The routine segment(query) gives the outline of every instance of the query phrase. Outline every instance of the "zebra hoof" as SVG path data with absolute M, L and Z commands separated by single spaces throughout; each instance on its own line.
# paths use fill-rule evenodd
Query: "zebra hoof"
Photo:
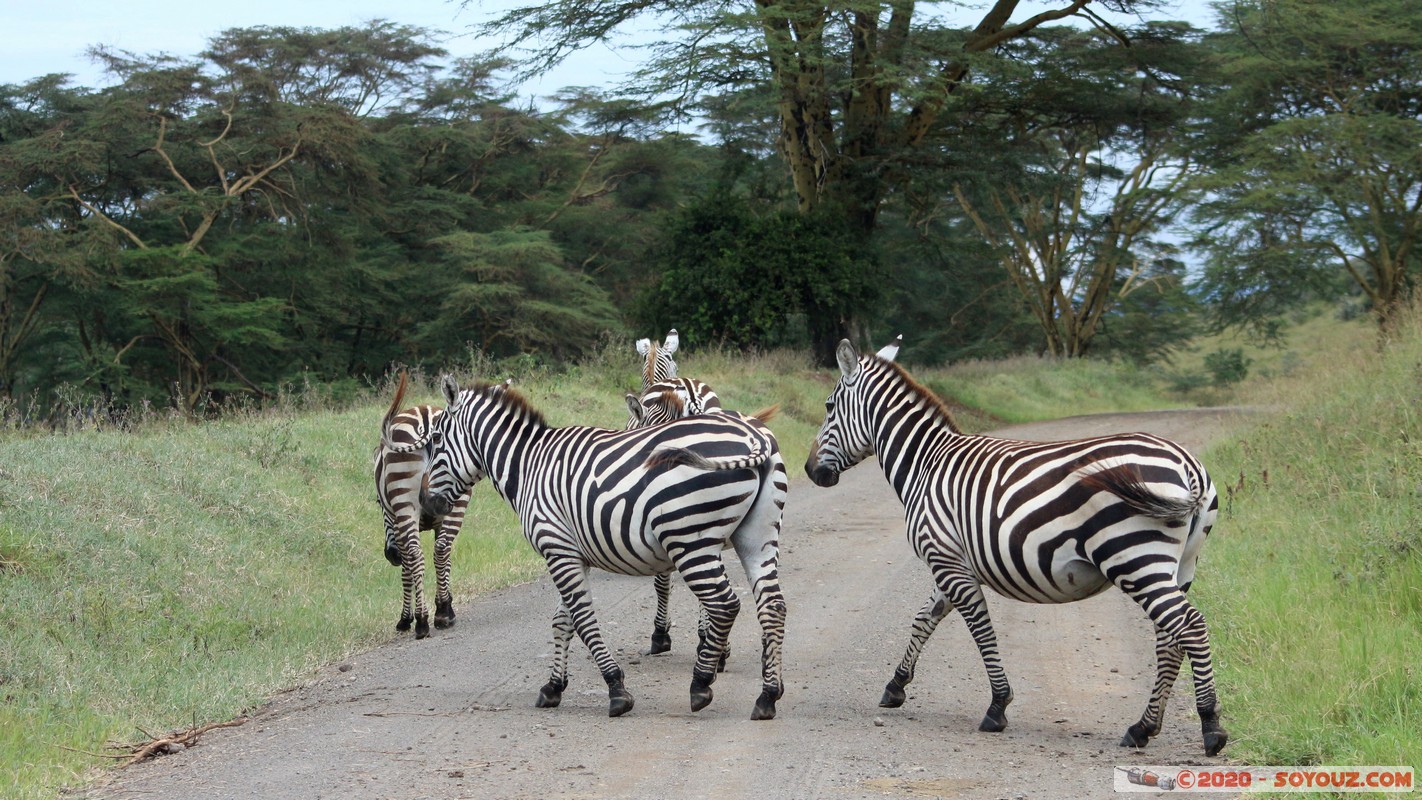
M 1158 730 L 1152 734 L 1142 722 L 1138 722 L 1130 726 L 1120 742 L 1120 746 L 1124 747 L 1139 748 L 1143 748 L 1148 744 L 1149 740 Z
M 1007 727 L 1007 721 L 1005 715 L 1005 711 L 998 709 L 989 709 L 979 726 L 979 730 L 983 732 L 1001 732 Z
M 1221 728 L 1215 728 L 1214 730 L 1206 731 L 1203 737 L 1205 754 L 1208 756 L 1214 756 L 1219 754 L 1227 744 L 1228 738 L 1227 732 Z
M 407 632 L 411 629 L 413 622 L 413 616 L 404 616 L 402 615 L 397 622 L 395 629 L 399 632 Z
M 713 696 L 711 684 L 714 680 L 714 675 L 704 677 L 694 672 L 690 692 L 690 707 L 693 712 L 700 711 L 712 702 Z
M 428 638 L 430 634 L 430 624 L 427 616 L 422 616 L 415 619 L 415 631 L 416 639 L 421 639 Z
M 651 645 L 646 655 L 655 655 L 670 652 L 671 648 L 671 639 L 668 631 L 654 631 L 651 638 Z
M 890 682 L 886 687 L 879 703 L 879 707 L 890 708 L 897 708 L 902 706 L 906 699 L 906 694 L 903 687 L 895 682 Z
M 437 629 L 446 629 L 454 626 L 456 615 L 451 600 L 437 600 L 434 618 L 434 624 Z
M 751 717 L 755 721 L 775 719 L 776 711 L 776 701 L 784 691 L 772 692 L 768 689 L 763 691 L 755 704 Z
M 537 708 L 555 708 L 559 706 L 561 702 L 562 688 L 551 681 L 541 688 L 538 698 L 535 704 Z
M 610 696 L 609 715 L 610 718 L 618 717 L 630 711 L 634 706 L 634 698 L 624 689 L 619 693 Z

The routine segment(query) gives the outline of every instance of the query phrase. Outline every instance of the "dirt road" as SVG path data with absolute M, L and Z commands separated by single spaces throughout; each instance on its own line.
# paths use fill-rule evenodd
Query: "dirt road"
M 926 649 L 902 709 L 880 709 L 876 703 L 903 650 L 912 618 L 931 591 L 930 579 L 905 542 L 901 508 L 873 461 L 845 474 L 838 488 L 820 489 L 797 476 L 785 514 L 781 571 L 789 612 L 785 653 L 786 693 L 772 722 L 748 719 L 759 688 L 759 632 L 748 596 L 733 633 L 731 659 L 709 707 L 693 715 L 687 703 L 697 615 L 685 586 L 674 587 L 673 652 L 645 657 L 652 617 L 651 580 L 595 575 L 594 595 L 605 636 L 618 653 L 637 707 L 622 718 L 608 719 L 605 685 L 576 641 L 570 683 L 561 707 L 543 711 L 532 706 L 550 658 L 549 623 L 557 601 L 548 579 L 497 592 L 459 609 L 459 626 L 422 641 L 405 639 L 327 668 L 314 683 L 275 697 L 243 726 L 207 733 L 196 748 L 133 767 L 89 789 L 90 798 L 266 798 L 276 800 L 419 798 L 1001 798 L 1109 798 L 1114 764 L 1218 763 L 1204 758 L 1187 676 L 1177 688 L 1162 735 L 1143 751 L 1122 750 L 1116 742 L 1144 708 L 1154 670 L 1152 633 L 1141 611 L 1117 590 L 1068 606 L 1033 606 L 988 596 L 1015 699 L 1004 734 L 977 732 L 989 693 L 977 651 L 957 614 L 945 620 Z M 1147 429 L 1198 450 L 1238 416 L 1224 410 L 1084 417 L 1006 429 L 999 435 L 1043 440 Z M 1205 547 L 1198 582 L 1210 580 L 1210 548 Z

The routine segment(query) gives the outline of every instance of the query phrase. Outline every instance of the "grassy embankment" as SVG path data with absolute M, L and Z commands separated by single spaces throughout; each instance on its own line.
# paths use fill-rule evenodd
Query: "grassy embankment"
M 1317 356 L 1309 367 L 1253 388 L 1250 401 L 1283 410 L 1233 441 L 1213 448 L 1206 459 L 1222 492 L 1223 516 L 1204 554 L 1197 592 L 1212 629 L 1226 719 L 1234 738 L 1228 755 L 1252 764 L 1405 765 L 1422 768 L 1422 402 L 1422 318 L 1404 322 L 1388 349 L 1379 353 L 1375 333 L 1346 329 L 1311 343 Z
M 108 740 L 135 740 L 170 728 L 233 717 L 273 692 L 300 682 L 317 666 L 391 639 L 398 610 L 398 574 L 380 555 L 381 531 L 368 462 L 388 392 L 354 408 L 333 411 L 316 401 L 199 426 L 149 419 L 134 432 L 82 431 L 60 436 L 0 432 L 0 755 L 0 795 L 21 798 L 52 797 L 56 786 L 81 782 Z M 1295 547 L 1294 528 L 1262 507 L 1285 469 L 1275 466 L 1273 482 L 1238 493 L 1207 558 L 1198 592 L 1218 631 L 1228 721 L 1238 741 L 1231 754 L 1255 761 L 1303 761 L 1305 752 L 1275 743 L 1313 726 L 1312 700 L 1266 680 L 1277 664 L 1339 663 L 1331 679 L 1320 675 L 1319 690 L 1352 688 L 1356 702 L 1338 706 L 1325 741 L 1336 748 L 1344 730 L 1363 738 L 1373 730 L 1358 714 L 1389 720 L 1384 690 L 1411 675 L 1387 666 L 1394 653 L 1416 656 L 1417 572 L 1384 587 L 1369 580 L 1401 559 L 1417 566 L 1417 551 L 1388 532 L 1357 549 L 1349 579 L 1333 578 L 1338 532 L 1366 529 L 1311 520 L 1319 555 Z M 1153 378 L 1097 364 L 1065 364 L 1023 359 L 919 373 L 930 387 L 987 412 L 962 416 L 967 429 L 1066 415 L 1180 405 L 1156 390 Z M 1292 613 L 1298 598 L 1275 599 L 1272 613 L 1241 609 L 1242 595 L 1267 597 L 1238 548 L 1260 546 L 1270 530 L 1285 538 L 1274 557 L 1331 564 L 1315 570 L 1334 593 L 1329 610 L 1348 621 L 1352 595 L 1411 598 L 1410 617 L 1376 617 L 1383 628 L 1393 619 L 1391 639 L 1370 639 L 1366 669 L 1312 646 L 1302 661 L 1277 661 L 1294 654 L 1260 651 L 1261 641 L 1279 647 L 1313 626 Z M 796 481 L 833 376 L 807 368 L 803 355 L 777 353 L 751 358 L 713 353 L 686 353 L 681 371 L 714 384 L 728 407 L 751 410 L 779 402 L 782 411 L 773 423 Z M 569 371 L 518 373 L 516 383 L 555 424 L 625 422 L 622 394 L 636 383 L 631 347 Z M 530 578 L 542 570 L 503 503 L 488 490 L 476 492 L 464 533 L 455 549 L 455 591 L 461 598 Z M 1225 450 L 1218 475 L 1252 474 L 1269 463 L 1313 464 L 1303 457 L 1261 462 L 1260 438 L 1251 436 L 1248 450 Z M 1415 694 L 1410 711 L 1396 705 L 1396 722 L 1414 721 L 1413 734 L 1395 740 L 1400 747 L 1416 744 Z M 1357 443 L 1373 437 L 1329 424 L 1337 440 Z M 1376 449 L 1398 460 L 1418 449 L 1398 446 L 1394 433 L 1391 447 Z M 1319 749 L 1311 760 L 1339 761 L 1345 749 Z M 1331 471 L 1353 469 L 1325 462 L 1319 468 L 1326 485 Z M 1286 430 L 1279 438 L 1302 448 L 1309 443 Z M 436 400 L 433 388 L 424 384 L 415 400 Z

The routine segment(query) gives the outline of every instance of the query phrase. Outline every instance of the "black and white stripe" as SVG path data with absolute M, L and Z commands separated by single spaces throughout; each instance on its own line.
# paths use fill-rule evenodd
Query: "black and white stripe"
M 645 388 L 641 395 L 627 393 L 626 400 L 631 415 L 627 430 L 648 427 L 699 414 L 720 412 L 722 408 L 719 398 L 710 385 L 695 379 L 678 377 L 656 382 Z M 659 573 L 654 578 L 656 609 L 650 646 L 647 653 L 653 655 L 669 652 L 671 648 L 670 625 L 670 603 L 671 573 Z M 707 618 L 703 611 L 698 627 L 701 637 L 705 636 Z M 724 652 L 719 670 L 724 668 L 725 658 Z
M 602 638 L 585 579 L 591 567 L 622 574 L 655 575 L 676 568 L 705 609 L 709 619 L 707 636 L 699 648 L 690 686 L 693 712 L 710 703 L 716 667 L 741 604 L 726 577 L 722 551 L 728 542 L 740 559 L 755 598 L 763 645 L 762 690 L 751 718 L 771 719 L 782 691 L 781 664 L 785 608 L 778 577 L 778 539 L 788 483 L 776 438 L 760 420 L 733 412 L 693 417 L 653 427 L 627 431 L 582 427 L 554 428 L 517 393 L 482 384 L 465 390 L 447 378 L 444 389 L 448 404 L 433 433 L 428 502 L 438 512 L 463 494 L 475 478 L 484 474 L 517 513 L 527 540 L 544 559 L 562 600 L 553 622 L 555 653 L 550 679 L 540 692 L 538 706 L 557 706 L 568 681 L 568 644 L 574 630 L 588 647 L 609 688 L 610 717 L 630 711 L 634 701 L 623 685 L 623 673 Z
M 692 378 L 678 377 L 657 382 L 645 387 L 640 395 L 628 394 L 626 398 L 630 414 L 628 429 L 646 427 L 689 416 L 722 411 L 722 405 L 716 392 L 706 383 Z
M 407 388 L 407 377 L 403 372 L 392 403 L 382 422 L 382 438 L 374 453 L 374 472 L 377 500 L 382 510 L 385 532 L 384 553 L 390 564 L 401 567 L 402 610 L 396 626 L 398 631 L 409 631 L 413 623 L 417 639 L 428 637 L 430 622 L 423 589 L 425 561 L 419 535 L 422 530 L 434 530 L 434 561 L 437 584 L 434 622 L 436 629 L 454 626 L 455 617 L 450 586 L 450 564 L 453 545 L 462 525 L 469 498 L 468 491 L 452 505 L 447 513 L 436 516 L 421 512 L 421 494 L 425 483 L 428 454 L 427 442 L 435 421 L 444 411 L 434 405 L 419 405 L 400 410 Z
M 1227 735 L 1220 724 L 1206 620 L 1187 598 L 1201 548 L 1217 514 L 1217 494 L 1202 465 L 1180 445 L 1142 432 L 1047 444 L 961 434 L 941 402 L 893 362 L 898 343 L 861 358 L 847 340 L 836 351 L 842 374 L 827 402 L 827 414 L 805 466 L 817 485 L 834 486 L 840 473 L 874 453 L 905 507 L 909 542 L 931 571 L 937 589 L 914 619 L 910 643 L 880 702 L 890 708 L 901 704 L 922 647 L 945 615 L 956 608 L 963 616 L 985 663 L 993 698 L 980 729 L 1001 731 L 1012 693 L 1002 666 L 981 586 L 1024 602 L 1061 603 L 1083 599 L 1115 584 L 1142 607 L 1156 628 L 1157 679 L 1143 717 L 1129 727 L 1121 745 L 1140 747 L 1159 732 L 1168 695 L 1185 657 L 1191 665 L 1206 754 L 1215 755 L 1226 745 Z

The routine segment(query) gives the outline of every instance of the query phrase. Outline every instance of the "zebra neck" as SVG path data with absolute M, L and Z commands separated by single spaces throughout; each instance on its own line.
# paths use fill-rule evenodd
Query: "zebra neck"
M 897 413 L 886 412 L 878 415 L 875 433 L 875 449 L 885 476 L 902 501 L 907 501 L 917 481 L 938 458 L 964 435 L 956 430 L 952 422 L 941 413 L 941 405 L 918 397 L 918 402 L 914 402 L 900 408 Z
M 479 450 L 486 476 L 501 496 L 512 505 L 516 504 L 524 471 L 524 464 L 530 450 L 551 429 L 543 420 L 507 407 L 496 412 L 494 419 L 478 421 L 470 427 L 472 432 L 484 431 L 483 435 L 474 434 L 472 438 Z

